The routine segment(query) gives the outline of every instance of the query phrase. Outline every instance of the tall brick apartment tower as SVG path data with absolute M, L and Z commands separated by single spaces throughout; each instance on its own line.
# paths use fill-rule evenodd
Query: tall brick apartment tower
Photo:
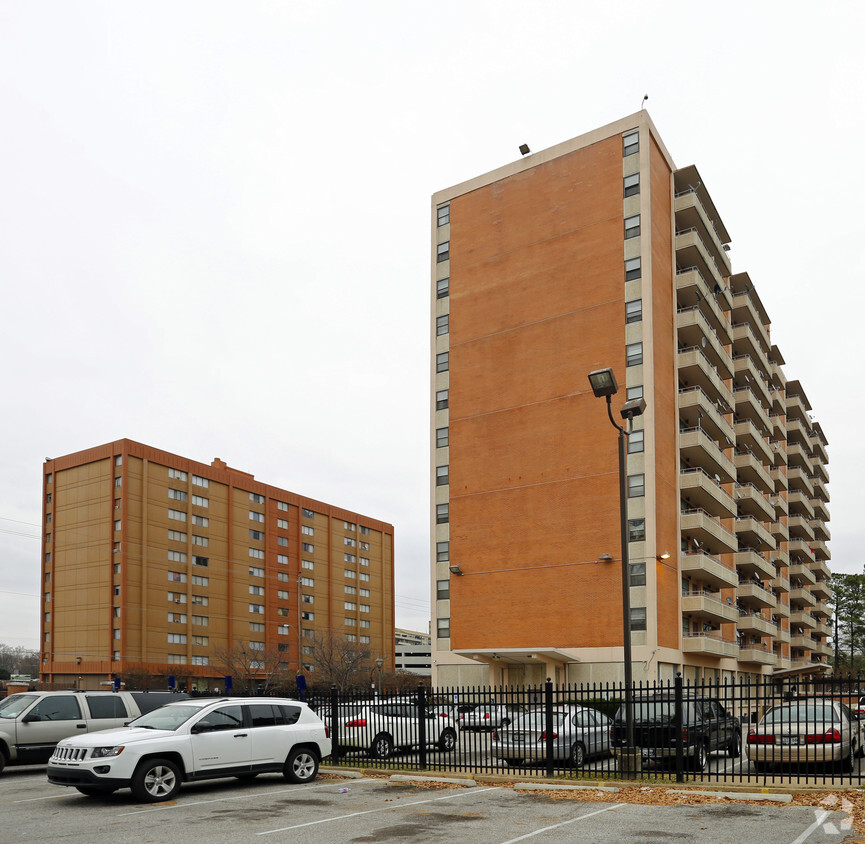
M 441 684 L 616 680 L 622 678 L 622 623 L 617 441 L 603 402 L 592 395 L 587 374 L 611 366 L 621 386 L 613 407 L 642 395 L 648 406 L 629 441 L 628 477 L 634 679 L 668 679 L 681 669 L 687 679 L 824 671 L 829 649 L 826 440 L 800 384 L 785 378 L 781 353 L 771 342 L 769 318 L 749 276 L 731 269 L 727 232 L 696 167 L 677 168 L 645 111 L 435 194 L 432 209 L 432 509 L 433 681 Z M 608 552 L 615 562 L 597 561 Z
M 216 459 L 209 465 L 125 439 L 47 461 L 43 467 L 44 511 L 42 653 L 42 679 L 91 689 L 132 669 L 179 676 L 199 688 L 222 687 L 225 669 L 220 663 L 220 651 L 238 650 L 256 678 L 275 666 L 292 673 L 302 665 L 315 681 L 315 638 L 329 635 L 384 661 L 387 668 L 394 667 L 393 526 L 387 523 L 269 485 Z

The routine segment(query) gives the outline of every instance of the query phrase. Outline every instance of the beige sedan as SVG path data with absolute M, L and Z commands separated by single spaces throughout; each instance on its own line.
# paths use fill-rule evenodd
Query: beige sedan
M 757 726 L 749 731 L 747 743 L 747 756 L 758 773 L 773 766 L 785 764 L 839 763 L 844 772 L 852 772 L 855 758 L 863 754 L 860 723 L 857 716 L 845 705 L 837 701 L 811 698 L 796 700 L 776 706 L 769 710 Z

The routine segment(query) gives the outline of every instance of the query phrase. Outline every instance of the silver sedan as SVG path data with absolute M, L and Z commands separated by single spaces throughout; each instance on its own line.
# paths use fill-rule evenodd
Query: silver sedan
M 608 756 L 610 752 L 610 718 L 591 708 L 573 706 L 553 710 L 553 760 L 566 761 L 574 767 L 581 767 L 587 758 L 594 756 Z M 544 710 L 535 710 L 519 716 L 513 720 L 509 727 L 497 730 L 493 734 L 492 755 L 511 764 L 546 760 L 546 716 Z

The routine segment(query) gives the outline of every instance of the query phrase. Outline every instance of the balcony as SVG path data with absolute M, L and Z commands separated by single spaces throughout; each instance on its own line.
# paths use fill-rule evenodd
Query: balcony
M 808 519 L 800 515 L 791 515 L 788 520 L 788 526 L 791 540 L 794 539 L 810 542 L 813 549 L 815 537 L 814 532 Z
M 717 370 L 720 376 L 725 379 L 732 378 L 733 372 L 733 364 L 730 356 L 712 325 L 703 313 L 701 307 L 697 306 L 678 308 L 676 318 L 678 342 L 681 348 L 700 347 L 711 363 Z
M 760 579 L 773 579 L 776 575 L 776 570 L 774 565 L 761 553 L 755 549 L 749 548 L 740 550 L 734 554 L 734 562 L 738 573 L 749 578 L 756 577 Z
M 788 419 L 788 425 L 791 418 L 797 418 L 806 428 L 810 428 L 811 423 L 807 413 L 810 408 L 810 403 L 806 408 L 800 396 L 788 394 L 786 398 L 786 411 Z
M 831 521 L 831 516 L 827 505 L 824 500 L 819 497 L 810 499 L 810 502 L 814 508 L 815 517 L 821 519 L 825 522 Z
M 688 507 L 694 506 L 704 510 L 714 516 L 729 518 L 736 517 L 736 504 L 732 497 L 724 491 L 720 484 L 702 468 L 693 467 L 680 472 L 680 485 L 681 495 Z
M 775 521 L 770 524 L 770 531 L 777 544 L 785 542 L 789 539 L 789 531 L 787 525 L 780 521 Z
M 770 420 L 772 423 L 772 432 L 775 439 L 781 441 L 786 440 L 786 433 L 787 427 L 785 414 L 783 413 L 770 413 Z
M 735 535 L 721 525 L 720 520 L 705 511 L 698 508 L 687 509 L 681 512 L 681 529 L 682 535 L 698 541 L 701 545 L 705 545 L 708 551 L 716 553 L 732 553 L 738 549 L 738 541 Z
M 790 565 L 789 555 L 786 550 L 776 548 L 775 550 L 771 552 L 770 557 L 771 561 L 778 567 L 786 567 Z
M 699 386 L 716 403 L 720 400 L 729 412 L 733 406 L 733 398 L 731 389 L 725 385 L 721 376 L 699 347 L 679 349 L 677 357 L 679 383 L 684 387 Z
M 709 286 L 700 272 L 695 266 L 676 270 L 677 303 L 679 307 L 701 306 L 704 314 L 725 345 L 729 345 L 732 341 L 731 334 L 731 323 L 726 313 L 719 304 L 713 291 L 713 286 Z
M 801 490 L 797 490 L 788 494 L 788 505 L 791 513 L 799 515 L 805 515 L 812 519 L 814 518 L 814 509 L 810 502 L 810 500 Z
M 815 563 L 816 559 L 811 547 L 813 543 L 808 542 L 798 539 L 791 539 L 788 543 L 788 552 L 793 562 L 797 562 L 797 556 L 802 561 L 811 563 Z
M 736 519 L 734 527 L 736 534 L 741 544 L 760 550 L 771 550 L 776 548 L 776 542 L 772 535 L 760 521 L 751 516 L 741 516 Z
M 767 409 L 762 403 L 757 394 L 749 387 L 738 387 L 733 390 L 736 417 L 741 420 L 750 419 L 758 429 L 768 435 L 773 425 Z
M 735 422 L 734 429 L 737 448 L 741 451 L 748 451 L 753 453 L 765 463 L 770 465 L 774 464 L 775 450 L 771 445 L 768 437 L 764 435 L 750 419 Z M 733 394 L 737 395 L 738 391 Z
M 739 647 L 737 643 L 721 639 L 718 633 L 693 633 L 683 637 L 683 652 L 688 653 L 724 657 L 738 657 Z
M 790 614 L 790 608 L 788 604 L 785 604 L 780 601 L 779 600 L 773 614 L 783 618 L 789 618 Z
M 779 491 L 783 489 L 786 490 L 788 487 L 788 480 L 786 467 L 782 466 L 771 469 L 769 473 L 775 489 Z
M 789 593 L 791 586 L 789 578 L 778 575 L 770 581 L 770 584 L 775 591 L 783 593 Z
M 814 498 L 814 488 L 809 476 L 805 473 L 801 467 L 791 467 L 787 473 L 790 491 L 804 491 L 809 499 Z
M 825 561 L 831 559 L 831 554 L 826 543 L 821 540 L 816 540 L 811 542 L 811 548 L 816 559 Z
M 810 523 L 815 535 L 815 539 L 826 542 L 831 541 L 831 534 L 823 519 L 815 514 Z
M 809 454 L 811 450 L 810 441 L 811 434 L 799 417 L 788 419 L 787 426 L 787 435 L 788 445 L 793 444 L 798 444 L 806 447 Z
M 771 500 L 775 508 L 775 513 L 776 517 L 787 515 L 789 512 L 789 506 L 787 501 L 779 492 L 772 496 Z
M 776 655 L 764 645 L 760 646 L 751 645 L 740 647 L 739 655 L 739 661 L 743 663 L 754 663 L 766 665 L 774 665 L 777 660 Z
M 760 608 L 770 608 L 774 609 L 777 605 L 777 600 L 773 594 L 756 583 L 752 581 L 741 582 L 737 588 L 736 593 L 737 600 L 744 605 L 749 606 L 754 606 Z
M 825 637 L 831 637 L 833 633 L 831 625 L 823 621 L 818 620 L 815 632 Z
M 692 617 L 705 620 L 717 624 L 736 622 L 739 617 L 739 612 L 730 598 L 730 603 L 721 600 L 712 593 L 704 592 L 692 592 L 682 596 L 682 613 Z
M 791 611 L 790 622 L 791 628 L 795 626 L 806 628 L 810 630 L 816 629 L 817 625 L 817 621 L 809 611 Z
M 812 607 L 816 605 L 817 601 L 815 596 L 811 593 L 809 589 L 799 587 L 791 589 L 790 596 L 791 612 L 795 613 L 797 608 L 804 606 Z
M 775 491 L 775 484 L 770 473 L 754 455 L 742 452 L 733 455 L 738 479 L 743 483 L 751 483 L 764 493 L 771 493 Z
M 722 223 L 720 232 L 714 220 L 717 216 L 705 207 L 697 190 L 690 187 L 676 192 L 674 201 L 675 223 L 678 230 L 697 229 L 707 250 L 722 276 L 729 277 L 732 273 L 732 267 L 724 246 L 730 239 Z
M 791 634 L 791 638 L 790 643 L 791 647 L 801 648 L 809 650 L 813 650 L 817 647 L 818 643 L 808 635 L 804 634 Z
M 799 443 L 790 444 L 788 441 L 787 449 L 788 465 L 789 469 L 800 468 L 804 469 L 809 478 L 815 473 L 815 469 L 810 457 Z
M 762 521 L 771 521 L 775 516 L 775 507 L 759 489 L 751 483 L 735 483 L 734 494 L 737 505 L 737 511 L 743 515 L 751 515 Z
M 831 572 L 825 560 L 819 559 L 808 565 L 811 572 L 819 579 L 829 579 L 831 576 Z
M 826 465 L 816 460 L 812 460 L 816 476 L 820 478 L 825 484 L 829 484 L 829 477 L 828 470 Z M 811 477 L 812 482 L 816 481 L 817 478 Z
M 789 644 L 791 639 L 791 635 L 789 631 L 779 628 L 778 633 L 776 638 L 780 642 Z
M 722 291 L 726 289 L 726 283 L 724 279 L 726 272 L 720 270 L 696 227 L 690 227 L 676 232 L 675 241 L 676 262 L 677 266 L 686 267 L 695 267 L 705 279 L 710 280 L 713 290 L 716 284 Z
M 736 477 L 736 466 L 723 452 L 716 441 L 711 438 L 700 428 L 680 430 L 679 444 L 680 458 L 689 466 L 703 468 L 710 476 L 719 475 L 718 480 L 725 483 L 733 482 Z
M 733 427 L 719 410 L 716 402 L 699 386 L 681 387 L 678 392 L 678 399 L 679 417 L 681 425 L 687 429 L 700 428 L 718 442 L 728 442 L 732 444 L 735 434 Z
M 798 581 L 805 585 L 812 585 L 816 582 L 816 578 L 812 570 L 806 565 L 801 563 L 797 563 L 790 566 L 788 572 L 792 583 Z
M 818 478 L 811 480 L 812 490 L 810 497 L 813 501 L 815 498 L 824 503 L 828 503 L 830 499 L 829 493 L 823 481 L 818 476 Z
M 778 626 L 760 615 L 755 613 L 748 613 L 739 617 L 737 621 L 737 631 L 745 633 L 757 634 L 775 637 L 778 631 Z
M 819 580 L 811 586 L 811 591 L 817 600 L 818 602 L 829 601 L 833 598 L 833 592 L 826 580 Z
M 823 464 L 828 464 L 829 460 L 828 454 L 824 444 L 817 433 L 811 433 L 810 440 L 813 454 L 815 455 L 815 459 L 819 459 Z
M 703 552 L 686 552 L 681 554 L 681 571 L 683 575 L 689 576 L 701 582 L 718 589 L 735 587 L 738 583 L 738 576 L 735 570 L 729 568 L 718 559 Z
M 750 324 L 733 321 L 733 352 L 735 357 L 745 353 L 755 359 L 759 368 L 766 372 L 769 372 L 769 362 L 762 345 L 762 341 L 760 332 L 755 331 Z
M 818 600 L 812 609 L 812 614 L 816 616 L 828 619 L 832 617 L 832 610 L 824 601 Z
M 767 409 L 772 407 L 772 389 L 766 374 L 759 369 L 759 361 L 755 361 L 749 354 L 741 354 L 733 357 L 734 375 L 736 382 L 743 386 L 749 386 L 756 390 Z
M 734 323 L 746 323 L 751 327 L 759 341 L 761 348 L 767 356 L 766 374 L 771 373 L 771 365 L 768 360 L 768 355 L 772 347 L 768 332 L 765 326 L 769 323 L 769 319 L 762 304 L 750 284 L 750 279 L 746 284 L 746 289 L 742 290 L 739 281 L 734 277 L 732 319 Z

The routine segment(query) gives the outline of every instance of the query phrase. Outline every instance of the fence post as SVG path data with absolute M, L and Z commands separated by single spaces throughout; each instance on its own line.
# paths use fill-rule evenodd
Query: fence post
M 339 724 L 338 717 L 339 695 L 337 686 L 333 683 L 330 693 L 330 728 L 332 744 L 332 752 L 331 757 L 334 765 L 338 765 L 340 756 L 339 737 Z
M 426 706 L 425 689 L 423 683 L 419 683 L 417 694 L 417 708 L 419 751 L 419 764 L 421 769 L 425 770 L 427 766 L 426 715 Z
M 683 682 L 681 672 L 677 672 L 674 681 L 674 720 L 676 736 L 676 754 L 675 758 L 676 772 L 676 781 L 679 783 L 684 782 L 684 762 L 683 731 L 684 727 L 683 720 Z
M 551 678 L 547 677 L 545 685 L 545 744 L 546 766 L 546 776 L 551 778 L 553 775 L 553 731 L 554 727 L 553 720 L 553 686 Z

